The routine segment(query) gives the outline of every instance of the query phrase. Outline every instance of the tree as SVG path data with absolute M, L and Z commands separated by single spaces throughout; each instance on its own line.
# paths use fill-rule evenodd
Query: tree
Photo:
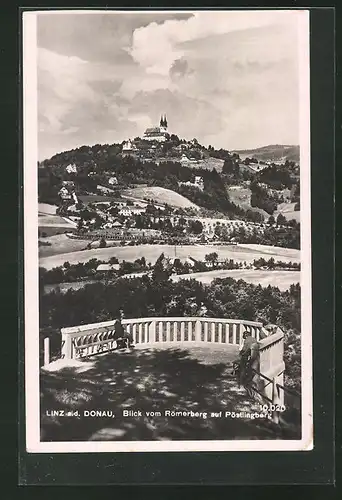
M 190 220 L 188 224 L 188 231 L 191 233 L 197 234 L 201 234 L 203 230 L 203 224 L 198 220 Z
M 216 265 L 218 260 L 218 256 L 217 252 L 213 252 L 206 255 L 205 256 L 205 261 L 212 264 L 214 266 Z
M 105 248 L 107 245 L 107 243 L 104 237 L 102 237 L 99 244 L 99 248 Z
M 280 225 L 285 225 L 287 224 L 287 220 L 284 215 L 280 213 L 277 218 L 276 221 L 277 225 L 282 226 Z
M 272 225 L 275 224 L 275 217 L 274 219 L 273 215 L 271 215 L 268 220 L 268 224 Z

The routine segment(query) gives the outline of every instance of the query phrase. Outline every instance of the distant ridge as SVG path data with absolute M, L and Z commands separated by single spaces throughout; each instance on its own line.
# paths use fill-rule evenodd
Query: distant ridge
M 259 160 L 270 161 L 292 161 L 299 162 L 299 152 L 300 150 L 298 145 L 274 145 L 263 146 L 258 148 L 241 150 L 232 150 L 236 153 L 243 159 L 247 157 L 253 157 Z

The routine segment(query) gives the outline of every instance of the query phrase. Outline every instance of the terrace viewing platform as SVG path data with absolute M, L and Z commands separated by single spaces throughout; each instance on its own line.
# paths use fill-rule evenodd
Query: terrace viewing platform
M 122 323 L 126 330 L 132 334 L 135 347 L 128 351 L 115 350 L 114 321 L 65 328 L 61 330 L 61 358 L 50 363 L 48 340 L 45 344 L 45 361 L 41 370 L 42 408 L 62 408 L 95 410 L 110 408 L 119 415 L 123 410 L 140 409 L 151 415 L 137 420 L 115 418 L 101 425 L 102 419 L 87 421 L 87 426 L 56 423 L 42 418 L 42 439 L 70 440 L 189 439 L 209 439 L 217 434 L 216 439 L 245 439 L 249 434 L 251 439 L 283 439 L 283 419 L 290 404 L 300 414 L 300 399 L 284 387 L 284 332 L 276 326 L 272 331 L 265 329 L 261 322 L 221 318 L 193 317 L 148 317 L 133 319 L 124 319 Z M 243 341 L 242 334 L 247 327 L 258 342 L 259 354 L 252 384 L 248 390 L 239 386 L 232 372 L 232 361 L 237 358 L 239 349 Z M 163 410 L 205 411 L 260 412 L 267 405 L 269 413 L 269 419 L 206 419 L 184 420 L 163 418 Z M 292 439 L 298 439 L 299 418 L 297 414 L 297 423 L 290 433 Z

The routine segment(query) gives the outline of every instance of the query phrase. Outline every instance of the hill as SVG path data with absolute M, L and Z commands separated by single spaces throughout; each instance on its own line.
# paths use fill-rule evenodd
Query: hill
M 260 208 L 251 206 L 251 189 L 240 186 L 228 186 L 227 189 L 228 195 L 231 202 L 245 210 L 252 210 L 253 212 L 257 212 L 263 215 L 268 220 L 269 215 L 266 211 Z
M 240 158 L 244 159 L 247 157 L 251 157 L 255 158 L 259 160 L 268 161 L 280 161 L 285 162 L 286 160 L 291 161 L 299 162 L 300 158 L 299 154 L 300 150 L 298 145 L 269 145 L 258 148 L 242 150 L 234 150 L 233 152 L 239 154 Z
M 197 165 L 194 165 L 198 168 L 201 168 L 209 170 L 217 169 L 217 172 L 221 172 L 223 167 L 224 161 L 223 159 L 215 158 L 209 156 L 199 161 Z
M 273 215 L 276 217 L 280 214 L 281 214 L 288 220 L 294 219 L 298 222 L 300 222 L 300 211 L 295 211 L 294 209 L 295 203 L 282 203 L 280 204 L 279 204 L 276 211 Z
M 149 187 L 138 187 L 122 191 L 123 196 L 128 196 L 140 199 L 152 199 L 155 203 L 164 204 L 166 203 L 171 206 L 178 208 L 193 208 L 197 210 L 200 208 L 197 205 L 189 200 L 185 197 L 171 190 L 165 188 L 154 186 Z

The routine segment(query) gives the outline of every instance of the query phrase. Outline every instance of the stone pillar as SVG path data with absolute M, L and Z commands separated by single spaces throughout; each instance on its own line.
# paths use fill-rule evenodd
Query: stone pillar
M 49 337 L 45 337 L 47 338 L 44 338 L 44 366 L 48 365 L 50 362 L 50 341 Z
M 63 331 L 64 329 L 61 330 L 62 336 L 62 342 L 61 357 L 65 359 L 72 359 L 72 340 L 70 334 L 68 334 Z

